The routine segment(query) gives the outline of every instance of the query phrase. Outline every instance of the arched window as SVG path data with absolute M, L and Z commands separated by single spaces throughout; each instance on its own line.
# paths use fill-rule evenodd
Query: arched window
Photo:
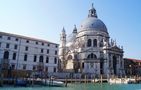
M 97 39 L 94 39 L 93 42 L 93 46 L 96 47 L 97 47 Z
M 13 53 L 13 60 L 16 60 L 16 53 Z
M 57 58 L 55 56 L 54 60 L 54 64 L 57 64 Z
M 91 57 L 89 54 L 87 58 L 90 59 Z
M 43 56 L 40 56 L 39 61 L 39 62 L 43 62 Z
M 72 55 L 69 55 L 67 59 L 70 60 L 72 59 Z
M 24 57 L 24 61 L 27 61 L 27 54 L 25 54 Z
M 49 61 L 49 57 L 47 55 L 46 59 L 46 63 L 50 62 Z
M 97 56 L 95 54 L 93 55 L 94 59 L 97 59 Z
M 92 57 L 90 58 L 94 58 L 94 54 L 92 52 L 90 56 Z
M 91 47 L 91 39 L 88 39 L 87 43 L 87 47 Z
M 9 52 L 7 51 L 5 51 L 3 57 L 3 59 L 9 59 Z
M 84 68 L 84 61 L 82 64 L 82 68 Z
M 103 41 L 100 41 L 100 42 L 99 46 L 102 47 L 103 47 Z
M 97 59 L 97 56 L 95 54 L 91 53 L 92 54 L 89 54 L 87 58 L 90 59 Z

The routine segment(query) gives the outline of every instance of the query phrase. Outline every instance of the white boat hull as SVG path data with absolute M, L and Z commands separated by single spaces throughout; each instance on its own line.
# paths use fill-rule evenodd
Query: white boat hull
M 109 79 L 108 83 L 109 82 L 111 84 L 127 84 L 133 79 L 126 78 L 128 79 L 123 78 L 125 79 L 121 78 L 117 78 L 113 79 Z
M 47 86 L 56 86 L 60 87 L 64 86 L 64 82 L 52 80 L 45 80 L 41 82 L 43 83 L 43 84 Z

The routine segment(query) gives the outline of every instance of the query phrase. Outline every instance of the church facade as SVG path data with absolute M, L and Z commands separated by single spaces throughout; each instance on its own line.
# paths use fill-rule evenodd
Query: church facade
M 91 10 L 90 8 L 88 15 L 88 16 L 81 24 L 78 30 L 76 26 L 74 26 L 72 33 L 72 34 L 67 37 L 65 29 L 63 28 L 60 38 L 59 54 L 59 58 L 61 62 L 61 70 L 62 72 L 77 73 L 88 74 L 97 76 L 102 75 L 103 75 L 107 77 L 112 76 L 110 75 L 123 76 L 124 74 L 124 65 L 123 56 L 124 50 L 123 52 L 123 47 L 117 45 L 115 40 L 110 39 L 110 37 L 106 26 L 98 17 L 95 9 L 92 4 Z

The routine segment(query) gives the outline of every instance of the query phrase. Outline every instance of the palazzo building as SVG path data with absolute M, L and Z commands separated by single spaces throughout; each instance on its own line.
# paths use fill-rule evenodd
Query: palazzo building
M 2 72 L 15 71 L 15 70 L 21 72 L 27 72 L 31 74 L 32 71 L 39 72 L 53 73 L 58 71 L 58 44 L 54 43 L 44 40 L 28 37 L 19 35 L 2 32 L 0 32 L 0 71 Z M 20 74 L 23 75 L 23 73 Z
M 126 76 L 130 77 L 131 76 L 141 76 L 141 60 L 137 59 L 129 58 L 124 58 L 124 62 L 125 64 L 124 65 Z
M 63 29 L 60 38 L 59 54 L 59 58 L 61 62 L 61 71 L 64 72 L 75 73 L 90 74 L 97 75 L 95 76 L 103 75 L 107 77 L 111 76 L 109 75 L 114 75 L 121 76 L 125 74 L 124 70 L 124 66 L 123 53 L 124 53 L 123 48 L 122 46 L 117 45 L 115 40 L 110 39 L 110 38 L 107 27 L 106 26 L 103 22 L 103 21 L 99 19 L 95 9 L 92 4 L 92 6 L 90 10 L 89 9 L 88 17 L 81 23 L 79 28 L 77 30 L 76 24 L 71 34 L 67 37 L 66 32 L 64 27 Z

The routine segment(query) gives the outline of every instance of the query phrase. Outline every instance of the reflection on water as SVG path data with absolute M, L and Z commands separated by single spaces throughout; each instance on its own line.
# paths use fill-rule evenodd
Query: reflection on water
M 104 84 L 96 84 L 92 83 L 86 84 L 82 83 L 84 84 L 74 83 L 76 84 L 68 84 L 68 87 L 46 87 L 48 86 L 44 87 L 1 87 L 0 90 L 141 90 L 141 84 L 113 84 L 111 85 L 106 83 Z

